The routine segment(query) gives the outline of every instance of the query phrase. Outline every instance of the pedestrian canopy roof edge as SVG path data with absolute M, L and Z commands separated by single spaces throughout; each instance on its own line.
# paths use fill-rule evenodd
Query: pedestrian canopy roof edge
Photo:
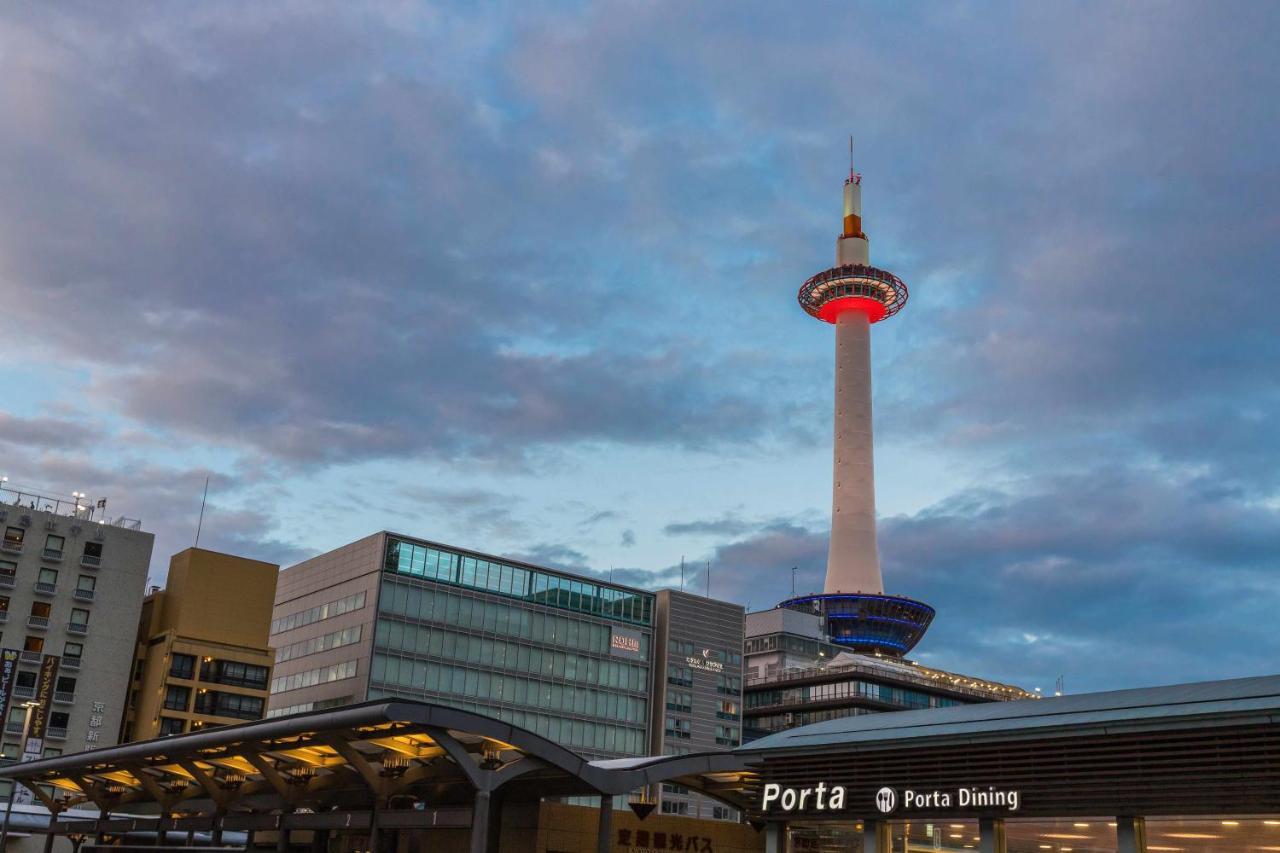
M 628 794 L 665 781 L 695 789 L 736 808 L 742 808 L 752 780 L 734 753 L 715 753 L 592 762 L 537 734 L 492 718 L 444 706 L 409 700 L 380 700 L 53 757 L 0 768 L 0 779 L 12 779 L 32 790 L 54 813 L 89 802 L 104 812 L 157 810 L 167 814 L 191 814 L 385 808 L 398 798 L 445 806 L 470 804 L 478 791 L 497 792 L 512 800 L 558 796 Z

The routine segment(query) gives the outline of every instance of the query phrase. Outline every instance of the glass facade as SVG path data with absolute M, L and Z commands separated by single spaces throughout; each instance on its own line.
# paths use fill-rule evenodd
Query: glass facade
M 527 567 L 516 566 L 462 553 L 391 538 L 386 556 L 385 570 L 403 575 L 447 583 L 522 600 L 526 602 L 589 614 L 612 620 L 648 626 L 653 622 L 653 595 Z
M 654 598 L 651 594 L 390 537 L 386 554 L 374 632 L 368 698 L 401 697 L 427 700 L 491 716 L 528 729 L 593 757 L 647 754 L 648 750 Z

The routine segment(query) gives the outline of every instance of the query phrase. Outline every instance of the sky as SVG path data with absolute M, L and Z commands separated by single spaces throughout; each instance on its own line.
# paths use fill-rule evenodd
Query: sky
M 910 303 L 872 332 L 880 549 L 887 590 L 933 603 L 939 616 L 913 656 L 927 664 L 1048 690 L 1061 675 L 1069 692 L 1276 672 L 1280 546 L 1280 5 L 1261 3 L 483 3 L 25 4 L 0 15 L 0 355 L 0 475 L 47 492 L 83 491 L 156 534 L 151 580 L 162 583 L 169 555 L 193 543 L 206 477 L 210 488 L 200 545 L 287 564 L 384 529 L 652 587 L 688 585 L 759 610 L 789 595 L 821 588 L 830 511 L 833 332 L 795 304 L 799 284 L 832 264 L 852 133 L 873 262 L 908 282 Z

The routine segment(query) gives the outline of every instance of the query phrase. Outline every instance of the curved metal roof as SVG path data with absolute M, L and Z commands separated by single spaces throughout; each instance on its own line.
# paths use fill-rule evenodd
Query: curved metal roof
M 591 762 L 553 741 L 496 719 L 443 706 L 408 700 L 383 700 L 161 738 L 0 767 L 0 778 L 14 779 L 33 790 L 55 812 L 89 801 L 105 810 L 154 805 L 166 813 L 255 812 L 302 808 L 362 808 L 375 801 L 404 796 L 439 804 L 469 803 L 476 790 L 503 790 L 512 797 L 624 794 L 662 781 L 675 781 L 741 808 L 741 758 L 725 753 Z

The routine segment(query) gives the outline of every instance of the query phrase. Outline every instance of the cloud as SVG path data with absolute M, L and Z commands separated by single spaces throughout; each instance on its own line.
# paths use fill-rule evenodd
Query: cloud
M 18 446 L 65 449 L 84 447 L 97 438 L 94 431 L 82 422 L 63 418 L 45 417 L 23 418 L 0 412 L 0 443 Z
M 10 177 L 0 203 L 0 334 L 24 365 L 10 373 L 0 439 L 13 481 L 70 484 L 144 516 L 164 556 L 190 541 L 205 475 L 213 475 L 211 542 L 288 556 L 425 509 L 488 537 L 520 536 L 528 558 L 587 572 L 626 558 L 613 574 L 647 585 L 679 582 L 662 537 L 690 537 L 689 585 L 710 559 L 714 592 L 761 608 L 789 594 L 821 585 L 828 481 L 807 461 L 830 437 L 831 337 L 792 303 L 795 286 L 830 261 L 845 129 L 855 132 L 874 260 L 908 280 L 912 302 L 875 332 L 878 475 L 905 506 L 883 521 L 882 548 L 889 587 L 937 604 L 940 617 L 921 651 L 938 663 L 1010 680 L 1071 672 L 1074 682 L 1101 685 L 1270 669 L 1276 643 L 1253 628 L 1274 587 L 1280 406 L 1274 272 L 1280 263 L 1276 9 L 1266 4 L 1183 4 L 1155 17 L 1128 6 L 1075 9 L 1019 3 L 903 10 L 866 6 L 778 11 L 761 6 L 602 3 L 555 9 L 284 3 L 186 9 L 19 7 L 1 21 L 0 156 Z M 333 529 L 318 533 L 293 523 L 286 499 L 380 464 L 396 469 L 384 493 L 411 498 L 385 507 L 358 495 Z M 776 485 L 740 487 L 740 469 L 796 459 Z M 617 491 L 640 493 L 655 469 L 665 472 L 663 496 L 620 502 Z M 586 509 L 549 520 L 540 501 L 562 506 L 566 493 Z M 685 492 L 696 514 L 660 501 Z

